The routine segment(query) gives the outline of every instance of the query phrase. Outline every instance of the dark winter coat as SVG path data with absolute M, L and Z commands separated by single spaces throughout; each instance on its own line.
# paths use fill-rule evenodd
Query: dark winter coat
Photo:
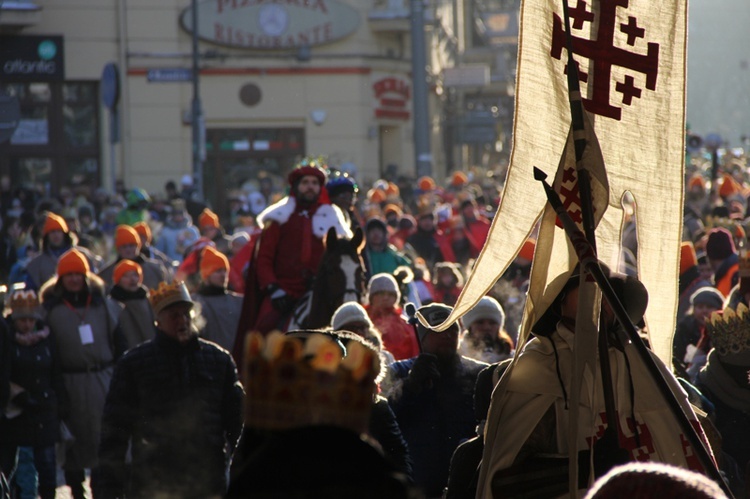
M 368 430 L 368 434 L 378 442 L 382 448 L 385 459 L 392 465 L 394 469 L 402 473 L 408 477 L 412 476 L 412 464 L 407 445 L 399 427 L 394 414 L 388 403 L 387 399 L 381 396 L 376 396 L 375 400 L 372 406 Z
M 59 430 L 59 414 L 67 412 L 67 395 L 65 390 L 60 366 L 55 347 L 54 335 L 50 335 L 31 345 L 22 345 L 13 340 L 16 331 L 12 321 L 8 318 L 10 342 L 6 358 L 2 359 L 3 363 L 7 362 L 10 369 L 10 382 L 17 384 L 25 390 L 16 400 L 16 405 L 22 409 L 21 414 L 11 419 L 0 417 L 0 444 L 9 444 L 15 446 L 51 446 L 58 440 Z M 39 323 L 37 327 L 42 328 L 43 324 Z
M 240 317 L 243 299 L 241 295 L 222 288 L 204 285 L 192 297 L 195 302 L 200 303 L 201 314 L 206 321 L 205 327 L 201 333 L 201 337 L 217 344 L 230 352 L 234 346 L 235 338 Z
M 233 361 L 228 353 L 211 343 L 195 337 L 182 344 L 158 330 L 154 338 L 127 352 L 117 364 L 104 410 L 100 455 L 100 469 L 94 482 L 105 498 L 114 496 L 125 489 L 125 461 L 128 443 L 132 441 L 132 465 L 129 497 L 153 497 L 163 493 L 179 497 L 207 497 L 225 492 L 226 484 L 225 468 L 239 438 L 242 426 L 242 404 L 244 393 Z
M 389 400 L 403 434 L 406 440 L 413 463 L 413 477 L 416 484 L 422 487 L 428 497 L 440 497 L 447 483 L 450 461 L 457 446 L 464 440 L 475 436 L 477 422 L 473 401 L 474 389 L 478 373 L 489 364 L 456 355 L 456 360 L 452 369 L 441 372 L 441 377 L 433 381 L 430 387 L 418 393 L 412 392 L 405 388 L 391 393 Z M 408 376 L 416 358 L 396 362 L 389 367 L 390 381 L 405 380 Z

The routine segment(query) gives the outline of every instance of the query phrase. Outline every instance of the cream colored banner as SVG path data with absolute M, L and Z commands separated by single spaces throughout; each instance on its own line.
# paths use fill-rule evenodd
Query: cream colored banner
M 598 258 L 616 269 L 623 213 L 621 196 L 629 190 L 636 200 L 639 275 L 651 295 L 647 315 L 652 347 L 664 362 L 671 364 L 671 338 L 674 328 L 677 297 L 679 251 L 683 197 L 686 17 L 687 1 L 611 0 L 606 2 L 574 0 L 570 4 L 574 56 L 581 70 L 581 92 L 602 151 L 609 182 L 609 206 L 597 229 Z M 542 186 L 533 179 L 532 168 L 537 166 L 554 178 L 566 144 L 571 121 L 565 72 L 566 51 L 560 0 L 524 0 L 521 10 L 513 150 L 502 202 L 491 229 L 490 236 L 446 325 L 464 314 L 486 294 L 508 266 L 542 214 L 546 201 Z M 524 337 L 555 291 L 545 285 L 577 263 L 569 255 L 563 230 L 555 229 L 551 239 L 538 243 L 522 333 Z M 572 152 L 563 155 L 566 169 L 576 166 Z

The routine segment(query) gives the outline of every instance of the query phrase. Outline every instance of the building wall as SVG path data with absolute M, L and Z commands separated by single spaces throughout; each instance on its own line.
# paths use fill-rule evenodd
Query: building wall
M 254 51 L 200 42 L 200 51 L 215 51 L 223 56 L 202 60 L 201 99 L 207 128 L 302 127 L 305 132 L 306 154 L 327 155 L 333 163 L 351 162 L 357 166 L 360 182 L 369 182 L 379 177 L 385 161 L 398 163 L 401 173 L 414 174 L 411 102 L 406 105 L 408 116 L 376 118 L 375 109 L 382 104 L 374 94 L 373 85 L 377 78 L 393 76 L 410 83 L 410 52 L 408 31 L 374 31 L 367 17 L 375 5 L 367 0 L 339 0 L 358 10 L 360 22 L 356 32 L 334 43 L 312 47 L 310 60 L 302 63 L 287 52 Z M 105 63 L 118 62 L 122 78 L 122 142 L 115 147 L 118 178 L 123 178 L 127 186 L 142 186 L 153 192 L 161 192 L 165 181 L 179 178 L 192 170 L 192 133 L 189 121 L 192 93 L 191 83 L 159 83 L 146 81 L 149 68 L 190 67 L 191 36 L 180 27 L 179 16 L 190 4 L 190 0 L 36 0 L 42 8 L 42 21 L 21 34 L 60 34 L 64 36 L 66 79 L 98 81 Z M 109 176 L 108 111 L 101 106 L 101 121 L 103 185 L 113 185 Z M 240 89 L 250 82 L 261 89 L 262 100 L 255 106 L 243 105 L 239 96 Z M 383 154 L 378 132 L 384 126 L 398 137 L 399 147 L 391 147 Z M 435 159 L 440 160 L 439 120 L 433 120 Z M 323 109 L 327 116 L 321 125 L 313 122 L 310 112 Z M 440 100 L 433 100 L 431 112 L 439 112 Z M 441 177 L 439 163 L 435 175 Z

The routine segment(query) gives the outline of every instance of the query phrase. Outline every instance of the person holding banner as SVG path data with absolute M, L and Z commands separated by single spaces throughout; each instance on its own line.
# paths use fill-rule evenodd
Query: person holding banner
M 486 480 L 479 484 L 479 497 L 502 497 L 524 492 L 550 497 L 566 493 L 568 489 L 568 420 L 573 387 L 572 371 L 580 272 L 576 269 L 569 278 L 564 273 L 557 279 L 565 279 L 562 291 L 532 327 L 533 339 L 528 342 L 503 381 L 505 385 L 495 390 L 486 427 L 498 429 L 486 443 L 483 464 Z M 601 333 L 607 333 L 617 421 L 617 442 L 613 445 L 604 444 L 603 436 L 607 423 L 600 367 L 585 374 L 580 389 L 577 448 L 578 452 L 578 489 L 586 488 L 594 477 L 598 477 L 615 465 L 637 460 L 662 462 L 700 471 L 701 467 L 685 438 L 677 429 L 653 382 L 637 357 L 627 353 L 627 339 L 619 333 L 611 307 L 603 301 L 601 312 Z M 609 281 L 634 325 L 642 321 L 648 301 L 647 289 L 636 278 L 610 271 L 603 266 Z M 693 424 L 698 425 L 683 392 L 667 368 L 654 356 L 655 361 Z M 538 480 L 542 476 L 557 476 L 558 480 Z

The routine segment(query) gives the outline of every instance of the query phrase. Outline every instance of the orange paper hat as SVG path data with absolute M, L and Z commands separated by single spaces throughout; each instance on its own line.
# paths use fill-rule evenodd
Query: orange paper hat
M 144 222 L 137 222 L 133 227 L 140 237 L 142 244 L 150 244 L 152 240 L 152 233 L 150 228 L 148 224 Z
M 122 259 L 115 267 L 113 273 L 113 283 L 118 285 L 120 281 L 125 274 L 130 271 L 134 271 L 138 274 L 139 280 L 138 279 L 139 286 L 143 281 L 143 272 L 141 266 L 136 262 L 126 259 Z
M 693 267 L 697 266 L 697 256 L 694 247 L 693 243 L 689 241 L 686 241 L 681 243 L 679 271 L 681 275 L 688 270 Z
M 132 244 L 137 246 L 139 250 L 141 245 L 141 240 L 138 234 L 135 229 L 127 225 L 118 225 L 116 229 L 115 238 L 115 246 L 119 248 L 119 247 Z
M 48 212 L 46 218 L 44 226 L 43 225 L 42 235 L 45 236 L 50 232 L 55 230 L 59 230 L 67 234 L 69 230 L 66 221 L 61 217 L 51 212 Z
M 84 254 L 74 248 L 72 248 L 63 254 L 59 259 L 57 265 L 57 275 L 61 277 L 70 274 L 80 274 L 87 275 L 90 270 L 88 261 Z
M 220 228 L 219 218 L 213 211 L 208 208 L 205 208 L 199 217 L 199 228 L 207 227 Z
M 205 282 L 210 274 L 218 270 L 229 270 L 229 263 L 226 256 L 211 246 L 207 246 L 201 253 L 201 258 L 200 271 L 201 277 Z

